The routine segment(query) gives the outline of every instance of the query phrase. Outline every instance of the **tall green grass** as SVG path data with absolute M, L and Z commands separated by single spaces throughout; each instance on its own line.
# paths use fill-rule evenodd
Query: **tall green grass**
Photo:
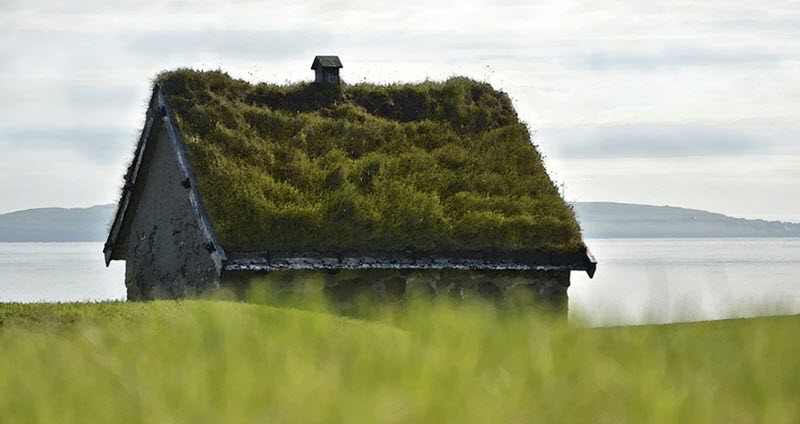
M 232 302 L 188 301 L 123 304 L 35 305 L 0 305 L 0 416 L 3 422 L 532 422 L 796 422 L 800 409 L 800 340 L 797 335 L 800 316 L 664 326 L 597 329 L 579 328 L 532 313 L 498 310 L 481 303 L 460 305 L 437 303 L 374 311 L 370 320 L 352 320 L 323 313 Z

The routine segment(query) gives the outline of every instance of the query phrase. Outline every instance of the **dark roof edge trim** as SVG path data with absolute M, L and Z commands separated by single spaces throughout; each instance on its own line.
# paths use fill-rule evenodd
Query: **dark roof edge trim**
M 191 167 L 183 138 L 179 130 L 174 124 L 174 116 L 163 91 L 157 86 L 159 103 L 159 107 L 163 107 L 166 112 L 162 118 L 169 137 L 171 141 L 177 157 L 179 167 L 185 179 L 188 179 L 190 183 L 188 190 L 189 200 L 196 219 L 203 234 L 208 242 L 212 244 L 213 248 L 212 252 L 216 252 L 222 261 L 226 260 L 226 254 L 220 243 L 212 225 L 198 190 L 198 185 L 196 177 Z
M 314 58 L 311 68 L 312 70 L 316 70 L 318 68 L 344 68 L 338 56 L 324 55 L 319 55 Z
M 115 246 L 130 202 L 134 186 L 136 182 L 143 158 L 146 145 L 151 133 L 156 116 L 157 110 L 157 89 L 154 89 L 150 99 L 148 109 L 146 115 L 145 124 L 136 147 L 132 164 L 129 168 L 124 178 L 124 186 L 118 204 L 114 220 L 110 229 L 108 237 L 103 250 L 105 257 L 106 267 L 110 264 Z
M 146 121 L 135 152 L 134 162 L 125 177 L 125 185 L 109 235 L 104 247 L 106 266 L 114 259 L 113 254 L 115 245 L 124 222 L 141 166 L 145 151 L 153 129 L 156 119 L 160 119 L 176 156 L 179 168 L 184 178 L 190 182 L 187 192 L 191 208 L 206 239 L 213 247 L 212 252 L 216 252 L 223 262 L 226 258 L 226 254 L 218 240 L 197 188 L 197 181 L 188 159 L 185 145 L 180 132 L 175 125 L 173 115 L 164 93 L 159 86 L 155 85 L 147 113 Z
M 586 268 L 585 269 L 590 279 L 594 276 L 597 266 L 597 262 L 594 256 L 591 252 L 587 247 L 585 255 L 585 264 Z
M 596 268 L 594 259 L 587 250 L 587 254 L 565 254 L 555 253 L 521 254 L 448 253 L 438 254 L 391 253 L 359 254 L 309 253 L 304 254 L 280 252 L 230 253 L 227 260 L 223 265 L 224 270 L 237 271 L 319 270 L 329 270 L 346 269 L 350 270 L 369 269 L 450 269 L 473 270 L 582 270 L 587 272 L 591 279 Z

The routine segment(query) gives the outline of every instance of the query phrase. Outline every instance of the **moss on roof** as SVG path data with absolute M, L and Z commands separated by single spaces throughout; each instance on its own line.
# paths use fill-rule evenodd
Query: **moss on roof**
M 231 251 L 357 252 L 394 251 L 441 252 L 523 252 L 527 251 L 582 252 L 585 248 L 573 211 L 561 198 L 547 174 L 526 126 L 520 122 L 507 95 L 486 84 L 460 77 L 441 82 L 381 86 L 366 84 L 332 86 L 304 83 L 290 85 L 250 84 L 217 71 L 203 72 L 183 69 L 160 74 L 156 81 L 165 92 L 187 146 L 203 200 L 224 249 Z

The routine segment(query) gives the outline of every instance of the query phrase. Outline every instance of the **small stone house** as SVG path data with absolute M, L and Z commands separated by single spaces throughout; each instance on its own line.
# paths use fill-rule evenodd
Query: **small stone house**
M 162 73 L 156 80 L 134 156 L 125 176 L 118 209 L 104 248 L 105 261 L 126 260 L 125 282 L 129 300 L 183 297 L 265 276 L 287 288 L 312 278 L 324 282 L 324 290 L 339 298 L 366 291 L 379 298 L 401 300 L 413 291 L 461 297 L 478 296 L 501 300 L 521 291 L 565 308 L 571 270 L 593 274 L 597 265 L 583 242 L 578 222 L 547 174 L 526 126 L 520 122 L 507 95 L 484 83 L 462 78 L 416 84 L 375 85 L 338 83 L 339 58 L 315 58 L 318 82 L 289 85 L 251 84 L 218 71 L 204 72 L 185 69 Z M 334 69 L 336 80 L 323 76 Z

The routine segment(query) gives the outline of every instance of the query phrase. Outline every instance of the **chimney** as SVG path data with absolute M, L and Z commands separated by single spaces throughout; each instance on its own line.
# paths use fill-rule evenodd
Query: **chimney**
M 339 69 L 343 67 L 338 56 L 316 56 L 312 64 L 311 69 L 315 71 L 315 83 L 328 84 L 339 84 L 340 80 L 339 75 Z

